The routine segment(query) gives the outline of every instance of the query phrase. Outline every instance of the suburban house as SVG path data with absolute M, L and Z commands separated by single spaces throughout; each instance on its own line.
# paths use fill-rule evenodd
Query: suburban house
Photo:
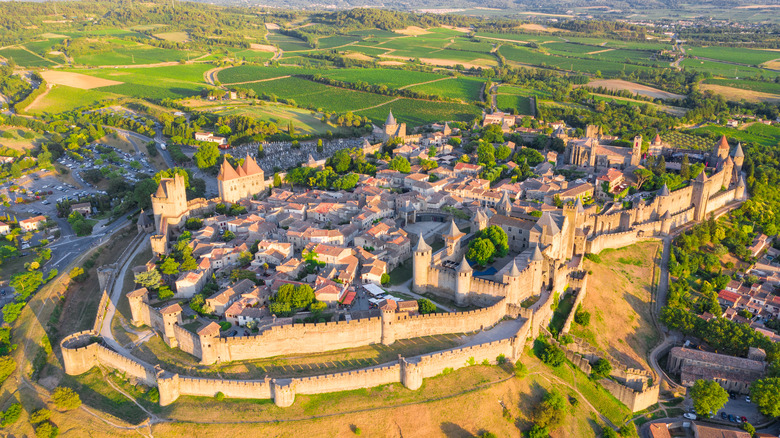
M 33 232 L 39 230 L 43 223 L 47 221 L 46 217 L 42 216 L 37 216 L 22 220 L 19 223 L 20 227 L 23 232 Z

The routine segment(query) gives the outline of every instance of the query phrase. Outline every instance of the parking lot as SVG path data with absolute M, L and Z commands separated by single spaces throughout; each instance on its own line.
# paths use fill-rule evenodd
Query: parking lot
M 735 395 L 734 398 L 730 398 L 726 405 L 714 415 L 712 419 L 724 424 L 737 425 L 742 423 L 741 417 L 745 417 L 750 424 L 758 424 L 766 422 L 767 418 L 760 413 L 756 405 L 746 401 L 746 395 Z M 688 411 L 692 410 L 692 400 L 686 400 L 686 406 Z M 729 414 L 733 417 L 733 421 L 728 418 Z M 722 418 L 725 413 L 726 419 Z M 736 420 L 739 416 L 739 421 Z
M 82 161 L 70 156 L 60 157 L 57 161 L 62 165 L 70 169 L 74 179 L 86 188 L 93 188 L 92 184 L 84 180 L 82 173 L 89 170 L 98 170 L 109 168 L 119 173 L 130 182 L 134 183 L 147 176 L 155 175 L 156 171 L 143 153 L 130 154 L 115 147 L 96 143 L 85 147 L 92 153 L 91 157 L 84 155 Z

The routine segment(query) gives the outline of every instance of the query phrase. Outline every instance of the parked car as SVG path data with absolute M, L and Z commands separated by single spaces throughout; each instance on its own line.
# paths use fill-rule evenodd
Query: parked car
M 743 422 L 747 422 L 747 418 L 744 416 L 742 416 L 741 419 Z
M 728 418 L 727 414 L 724 412 L 721 413 L 721 418 L 725 420 L 729 419 Z
M 697 418 L 698 417 L 694 414 L 690 413 L 685 413 L 683 414 L 684 418 L 691 420 L 696 420 Z
M 735 422 L 735 419 L 733 415 L 729 414 L 728 416 L 728 420 L 731 422 Z
M 749 403 L 751 402 L 750 396 L 746 396 L 745 401 Z

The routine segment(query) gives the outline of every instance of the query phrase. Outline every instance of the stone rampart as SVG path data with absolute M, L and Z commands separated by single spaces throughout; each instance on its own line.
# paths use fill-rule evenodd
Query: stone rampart
M 200 338 L 194 333 L 178 325 L 174 325 L 173 328 L 175 336 L 177 340 L 179 349 L 196 357 L 201 358 L 203 354 L 202 354 Z
M 587 280 L 588 276 L 585 272 L 581 279 L 572 279 L 570 284 L 572 288 L 577 288 L 576 294 L 577 295 L 570 312 L 562 328 L 561 333 L 568 333 L 574 320 L 575 315 L 578 308 L 582 303 L 586 295 L 587 289 Z
M 120 354 L 101 345 L 97 344 L 97 362 L 105 366 L 121 371 L 138 379 L 147 385 L 155 385 L 156 379 L 154 370 L 142 364 L 137 361 Z
M 733 201 L 739 197 L 737 191 L 742 189 L 733 188 L 733 189 L 719 192 L 712 196 L 709 201 L 707 205 L 707 214 L 721 208 Z
M 179 376 L 178 381 L 178 394 L 184 395 L 212 397 L 221 391 L 226 397 L 235 398 L 267 399 L 272 398 L 271 385 L 271 379 L 259 380 L 237 380 L 211 379 Z
M 401 382 L 401 367 L 399 362 L 389 364 L 375 367 L 356 370 L 347 372 L 292 379 L 292 385 L 296 393 L 305 394 L 314 394 L 368 388 L 391 383 Z
M 507 338 L 502 340 L 466 347 L 453 349 L 429 354 L 421 356 L 418 364 L 423 378 L 432 377 L 442 373 L 446 368 L 457 369 L 471 365 L 483 363 L 486 359 L 490 364 L 496 364 L 499 356 L 502 355 L 510 361 L 513 357 L 513 338 Z
M 255 336 L 222 338 L 216 339 L 212 346 L 216 353 L 213 357 L 217 360 L 222 362 L 270 357 L 279 355 L 312 353 L 349 348 L 377 343 L 381 343 L 382 327 L 381 318 L 366 318 L 346 322 L 310 323 L 275 326 Z
M 640 236 L 636 229 L 629 231 L 599 235 L 591 239 L 587 240 L 586 247 L 586 252 L 596 254 L 605 249 L 615 249 L 631 245 L 643 241 L 658 239 L 651 233 L 643 233 L 644 235 Z M 648 224 L 642 224 L 645 226 L 649 225 L 654 229 L 657 223 L 657 229 L 660 229 L 660 221 L 656 221 Z
M 503 299 L 492 306 L 467 312 L 437 313 L 425 315 L 397 316 L 392 327 L 396 339 L 401 339 L 451 333 L 465 333 L 487 329 L 499 322 L 506 314 L 506 303 Z
M 660 388 L 658 384 L 648 387 L 643 391 L 636 391 L 615 381 L 608 379 L 602 379 L 598 382 L 622 403 L 628 407 L 633 412 L 637 412 L 645 409 L 657 403 L 659 398 Z

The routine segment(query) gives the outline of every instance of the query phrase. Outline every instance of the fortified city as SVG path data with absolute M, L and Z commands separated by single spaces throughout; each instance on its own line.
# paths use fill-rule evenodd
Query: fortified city
M 780 191 L 780 26 L 774 7 L 734 0 L 691 5 L 605 3 L 601 4 L 474 2 L 319 5 L 290 0 L 271 6 L 251 3 L 147 2 L 76 1 L 0 3 L 0 234 L 0 425 L 7 436 L 249 436 L 638 437 L 780 437 Z

